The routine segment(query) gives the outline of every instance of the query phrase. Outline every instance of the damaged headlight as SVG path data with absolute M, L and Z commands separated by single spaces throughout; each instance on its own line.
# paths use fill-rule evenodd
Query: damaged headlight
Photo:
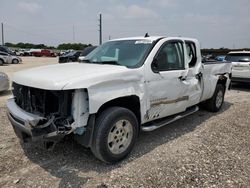
M 2 72 L 0 72 L 0 78 L 4 78 L 8 79 L 8 77 L 6 73 Z

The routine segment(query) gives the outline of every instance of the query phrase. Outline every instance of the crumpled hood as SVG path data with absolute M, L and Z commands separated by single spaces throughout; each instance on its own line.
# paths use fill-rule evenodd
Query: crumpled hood
M 111 65 L 94 64 L 84 63 L 69 63 L 65 64 L 60 64 L 45 66 L 38 67 L 21 71 L 15 73 L 13 77 L 13 81 L 19 84 L 36 88 L 51 90 L 73 89 L 82 88 L 87 88 L 105 81 L 108 82 L 120 80 L 134 80 L 134 79 L 138 80 L 142 76 L 140 76 L 134 72 L 138 72 L 134 69 L 129 69 L 123 66 Z

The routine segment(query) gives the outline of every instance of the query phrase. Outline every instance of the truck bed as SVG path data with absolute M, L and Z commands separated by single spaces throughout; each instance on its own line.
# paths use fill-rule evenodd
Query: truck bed
M 215 88 L 217 83 L 218 77 L 222 75 L 226 75 L 229 77 L 231 76 L 231 72 L 232 66 L 231 62 L 209 61 L 202 63 L 203 69 L 203 78 L 204 88 L 202 97 L 201 101 L 203 101 L 212 97 Z M 228 89 L 228 86 L 227 87 Z

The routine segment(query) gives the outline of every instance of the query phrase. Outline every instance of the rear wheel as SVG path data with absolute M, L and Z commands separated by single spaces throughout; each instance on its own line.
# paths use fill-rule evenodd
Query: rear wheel
M 3 65 L 4 63 L 4 62 L 1 58 L 0 60 L 0 65 Z
M 96 129 L 93 140 L 93 144 L 91 149 L 95 156 L 99 159 L 105 162 L 110 163 L 116 162 L 121 160 L 127 156 L 131 151 L 135 143 L 137 137 L 138 129 L 138 123 L 136 118 L 134 114 L 129 110 L 124 108 L 118 107 L 111 107 L 102 112 L 97 119 L 96 124 Z
M 204 105 L 206 109 L 212 112 L 218 112 L 221 108 L 224 102 L 225 87 L 221 84 L 217 84 L 216 89 L 215 87 L 215 91 L 213 95 L 210 99 L 206 101 Z

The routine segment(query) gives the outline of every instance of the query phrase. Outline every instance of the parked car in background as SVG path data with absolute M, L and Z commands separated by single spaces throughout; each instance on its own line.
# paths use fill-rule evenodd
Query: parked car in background
M 26 49 L 26 51 L 25 49 L 23 53 L 21 53 L 21 56 L 31 56 L 31 52 L 30 49 Z
M 23 49 L 17 49 L 19 50 L 15 50 L 15 54 L 18 56 L 24 56 L 25 50 Z
M 60 56 L 64 55 L 64 54 L 68 52 L 66 50 L 62 50 L 57 54 Z
M 0 45 L 0 52 L 4 52 L 12 55 L 15 55 L 8 47 Z
M 234 51 L 228 53 L 225 59 L 227 61 L 232 62 L 232 81 L 237 82 L 250 82 L 250 51 Z
M 7 56 L 0 55 L 0 65 L 2 65 L 6 63 L 7 61 Z
M 85 48 L 84 48 L 79 57 L 78 60 L 81 62 L 85 57 L 86 56 L 96 48 L 98 46 L 90 46 Z
M 33 56 L 40 57 L 44 56 L 47 57 L 56 57 L 56 52 L 55 54 L 52 50 L 42 49 L 40 50 L 39 50 L 31 52 L 32 57 Z
M 79 57 L 81 53 L 81 51 L 72 51 L 70 52 L 65 54 L 61 56 L 59 56 L 59 63 L 75 62 L 77 62 Z
M 22 59 L 19 57 L 15 55 L 10 54 L 5 52 L 0 52 L 0 56 L 1 56 L 7 61 L 4 63 L 11 64 L 17 64 L 22 62 Z
M 62 50 L 57 54 L 60 56 L 65 55 L 76 50 L 71 49 L 67 49 L 69 50 Z
M 216 56 L 215 59 L 217 61 L 225 61 L 225 59 L 226 55 L 218 55 L 220 56 Z
M 8 74 L 3 73 L 5 72 L 0 72 L 0 92 L 5 91 L 9 89 L 9 79 L 7 75 Z

